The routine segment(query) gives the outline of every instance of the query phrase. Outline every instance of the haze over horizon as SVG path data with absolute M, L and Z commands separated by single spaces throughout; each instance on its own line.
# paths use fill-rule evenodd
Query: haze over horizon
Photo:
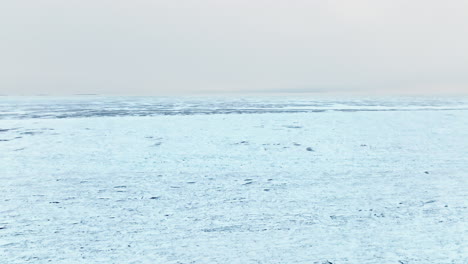
M 196 1 L 141 0 L 125 1 L 97 0 L 68 1 L 48 0 L 24 0 L 20 1 L 4 1 L 0 6 L 0 95 L 61 95 L 84 94 L 119 95 L 260 94 L 421 94 L 425 95 L 454 94 L 468 94 L 468 2 L 461 0 L 443 2 L 432 0 L 396 1 L 346 0 L 315 1 L 295 0 L 249 1 L 245 0 L 229 1 L 202 0 Z

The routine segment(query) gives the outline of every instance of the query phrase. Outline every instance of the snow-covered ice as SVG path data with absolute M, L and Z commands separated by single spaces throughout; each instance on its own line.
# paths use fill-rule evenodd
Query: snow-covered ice
M 280 263 L 387 264 L 468 263 L 468 100 L 461 98 L 437 99 L 419 98 L 355 99 L 240 98 L 144 98 L 86 97 L 56 98 L 44 97 L 26 98 L 2 97 L 0 103 L 0 263 Z

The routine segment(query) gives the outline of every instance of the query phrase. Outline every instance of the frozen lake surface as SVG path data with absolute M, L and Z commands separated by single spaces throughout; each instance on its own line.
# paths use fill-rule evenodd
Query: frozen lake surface
M 350 99 L 246 98 L 232 99 L 214 98 L 38 97 L 0 97 L 0 263 L 220 263 L 387 264 L 468 263 L 468 100 L 464 98 L 431 99 L 425 98 Z

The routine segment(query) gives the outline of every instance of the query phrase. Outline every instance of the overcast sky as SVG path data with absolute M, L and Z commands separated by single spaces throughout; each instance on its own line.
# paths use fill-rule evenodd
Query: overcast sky
M 80 93 L 134 95 L 151 95 L 213 93 L 311 92 L 322 93 L 468 93 L 468 0 L 316 0 L 126 0 L 2 0 L 0 4 L 0 94 L 76 94 Z

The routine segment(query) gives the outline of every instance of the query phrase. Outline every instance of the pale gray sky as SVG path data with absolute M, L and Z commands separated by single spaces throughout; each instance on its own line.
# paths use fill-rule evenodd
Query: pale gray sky
M 2 0 L 0 4 L 0 94 L 68 94 L 85 93 L 142 95 L 185 94 L 204 92 L 295 92 L 408 93 L 468 93 L 468 1 L 464 0 L 316 0 L 126 0 Z

